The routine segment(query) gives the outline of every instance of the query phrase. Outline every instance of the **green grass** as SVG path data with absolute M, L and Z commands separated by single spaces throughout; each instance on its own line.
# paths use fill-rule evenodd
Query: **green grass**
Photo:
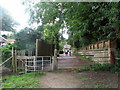
M 81 77 L 83 78 L 79 78 L 84 81 L 90 79 L 86 77 Z
M 99 85 L 95 85 L 94 88 L 100 88 L 100 86 Z
M 46 72 L 61 72 L 68 71 L 72 71 L 72 69 L 60 69 L 56 70 L 50 70 Z
M 72 70 L 75 72 L 80 72 L 93 70 L 91 71 L 109 71 L 117 74 L 120 75 L 120 71 L 119 64 L 118 63 L 111 66 L 110 64 L 106 63 L 106 64 L 92 63 L 92 65 L 87 66 L 83 68 L 79 68 Z M 83 60 L 89 61 L 93 61 L 91 59 L 87 58 L 83 55 L 77 54 L 79 53 L 74 53 L 75 56 Z
M 39 88 L 39 81 L 35 79 L 36 77 L 45 75 L 45 73 L 41 72 L 37 73 L 31 73 L 23 75 L 21 75 L 7 76 L 3 77 L 2 88 Z
M 83 67 L 76 68 L 71 71 L 77 72 L 90 71 L 109 71 L 117 74 L 120 75 L 120 68 L 115 65 L 111 66 L 110 64 L 102 64 L 94 63 L 94 64 Z

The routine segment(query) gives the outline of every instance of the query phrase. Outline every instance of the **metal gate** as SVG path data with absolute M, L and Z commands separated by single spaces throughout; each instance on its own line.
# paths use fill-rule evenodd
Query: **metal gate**
M 42 71 L 51 70 L 52 68 L 52 57 L 50 56 L 32 56 L 32 58 L 26 58 L 25 63 L 25 71 L 28 72 L 35 72 L 38 71 L 36 72 Z

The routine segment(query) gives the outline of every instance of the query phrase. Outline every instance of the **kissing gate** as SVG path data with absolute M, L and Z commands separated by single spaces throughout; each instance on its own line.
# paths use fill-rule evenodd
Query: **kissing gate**
M 38 40 L 37 38 L 36 43 L 36 51 L 33 55 L 33 52 L 27 52 L 27 56 L 25 51 L 22 51 L 14 52 L 15 56 L 14 54 L 15 58 L 15 61 L 17 61 L 16 64 L 16 66 L 13 66 L 19 69 L 25 69 L 26 72 L 38 71 L 42 71 L 51 70 L 52 68 L 52 59 L 54 52 L 54 50 L 53 45 L 48 44 L 42 40 Z
M 21 54 L 17 52 L 15 56 L 16 56 L 16 60 L 14 61 L 18 61 L 16 63 L 16 68 L 19 69 L 25 69 L 26 72 L 30 72 L 41 71 L 51 70 L 52 68 L 52 56 L 25 56 L 25 52 L 23 51 L 20 52 L 23 54 L 19 55 Z
M 7 62 L 10 64 L 10 68 L 8 69 L 12 69 L 13 72 L 17 72 L 18 69 L 23 69 L 21 70 L 25 69 L 26 72 L 39 71 L 41 71 L 52 70 L 50 69 L 55 70 L 57 69 L 57 52 L 56 48 L 54 52 L 54 45 L 49 44 L 48 45 L 45 41 L 37 39 L 36 42 L 36 52 L 32 51 L 22 51 L 24 50 L 20 51 L 16 51 L 13 47 L 12 50 L 12 54 L 11 54 L 12 56 L 0 64 L 0 68 L 1 66 L 5 66 L 6 61 Z
M 52 67 L 51 56 L 32 56 L 27 58 L 26 56 L 25 65 L 25 70 L 26 72 L 33 71 L 38 71 L 51 70 Z

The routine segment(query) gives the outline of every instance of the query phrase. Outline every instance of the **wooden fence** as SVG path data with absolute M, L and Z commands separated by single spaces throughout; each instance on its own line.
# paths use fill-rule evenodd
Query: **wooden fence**
M 25 69 L 25 63 L 27 62 L 25 62 L 27 58 L 28 61 L 28 59 L 32 61 L 34 60 L 33 56 L 34 57 L 40 56 L 38 57 L 42 56 L 46 57 L 44 56 L 50 56 L 50 57 L 54 56 L 54 45 L 49 44 L 46 42 L 42 40 L 38 39 L 36 41 L 36 51 L 35 52 L 31 51 L 27 51 L 23 50 L 17 51 L 13 48 L 12 49 L 12 53 L 11 57 L 1 64 L 1 66 L 5 63 L 11 60 L 12 58 L 12 68 L 13 72 L 17 72 L 17 69 Z M 55 59 L 57 58 L 52 58 Z M 54 64 L 53 67 L 54 69 Z
M 91 44 L 87 46 L 80 49 L 81 50 L 89 50 L 102 49 L 106 49 L 113 48 L 117 48 L 117 44 L 115 39 L 115 41 L 107 40 L 109 41 L 102 41 L 95 44 Z
M 33 58 L 35 55 L 36 54 L 32 51 L 31 51 L 19 50 L 21 51 L 16 51 L 15 56 L 17 57 L 15 58 L 17 62 L 17 69 L 25 69 L 25 61 L 26 59 L 33 60 Z
M 86 53 L 84 54 L 89 54 L 93 55 L 94 60 L 97 60 L 95 61 L 99 60 L 100 62 L 104 60 L 102 59 L 105 59 L 106 57 L 105 57 L 107 54 L 107 58 L 106 61 L 107 61 L 111 64 L 114 64 L 115 62 L 116 57 L 118 60 L 118 52 L 120 54 L 118 50 L 118 45 L 117 40 L 112 40 L 114 41 L 109 40 L 107 41 L 102 41 L 95 44 L 92 44 L 82 48 L 79 50 L 77 51 L 83 54 Z M 102 53 L 103 54 L 100 53 L 101 51 Z M 97 58 L 99 59 L 96 59 Z

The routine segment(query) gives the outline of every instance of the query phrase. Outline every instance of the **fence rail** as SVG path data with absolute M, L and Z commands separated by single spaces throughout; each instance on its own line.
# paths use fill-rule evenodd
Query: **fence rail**
M 52 61 L 50 60 L 52 60 L 51 56 L 33 56 L 33 58 L 32 59 L 26 58 L 25 63 L 25 70 L 26 72 L 31 71 L 44 71 L 46 68 L 47 67 L 50 69 L 52 69 Z
M 109 40 L 107 41 L 103 41 L 93 44 L 91 44 L 85 47 L 83 47 L 79 50 L 91 50 L 100 49 L 98 50 L 102 49 L 100 50 L 105 49 L 112 48 L 116 48 L 116 44 L 117 46 L 116 41 L 116 40 L 113 41 Z
M 47 69 L 47 70 L 51 70 L 53 65 L 52 64 L 52 58 L 53 60 L 55 59 L 51 56 L 36 56 L 34 55 L 33 57 L 33 52 L 29 51 L 31 52 L 26 51 L 28 52 L 22 51 L 16 51 L 15 48 L 12 48 L 12 53 L 11 54 L 12 56 L 6 60 L 1 64 L 0 65 L 1 66 L 6 63 L 8 62 L 8 64 L 11 59 L 11 61 L 10 66 L 11 64 L 12 70 L 13 72 L 17 72 L 18 69 L 23 69 L 27 71 L 25 72 L 30 71 L 43 71 Z
M 7 62 L 11 59 L 12 59 L 12 56 L 6 60 L 1 64 L 0 65 L 1 66 Z

